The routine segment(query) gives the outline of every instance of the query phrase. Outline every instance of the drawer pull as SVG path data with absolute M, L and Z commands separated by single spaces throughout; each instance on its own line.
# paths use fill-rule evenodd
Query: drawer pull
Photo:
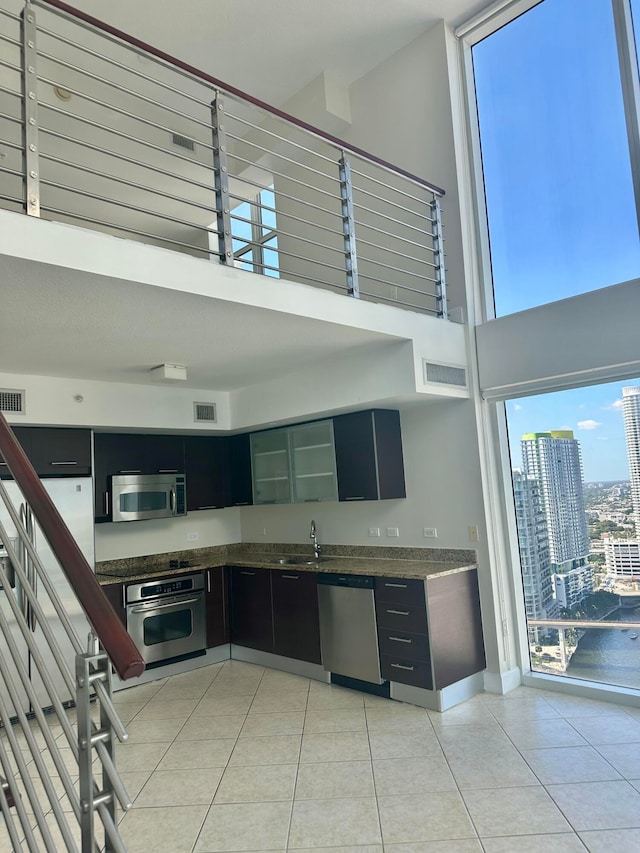
M 408 585 L 407 584 L 395 583 L 385 583 L 384 586 L 386 587 L 407 589 Z
M 242 575 L 251 576 L 255 576 L 256 572 L 248 571 L 241 571 L 240 574 Z
M 411 644 L 412 640 L 411 639 L 396 637 L 389 637 L 388 639 L 391 641 L 401 642 L 402 643 Z
M 67 461 L 51 461 L 49 464 L 52 466 L 69 466 L 78 465 L 78 462 L 75 460 L 71 460 Z
M 217 505 L 205 505 L 197 507 L 198 510 L 205 510 L 221 508 Z
M 405 616 L 410 615 L 409 611 L 401 611 L 393 609 L 388 609 L 386 612 L 390 614 L 397 615 L 401 615 Z
M 283 574 L 282 577 L 284 579 L 292 579 L 296 580 L 299 579 L 299 576 L 297 575 Z
M 407 666 L 396 663 L 391 663 L 391 667 L 400 669 L 408 671 L 414 671 L 414 666 Z
M 364 500 L 364 496 L 348 496 L 343 499 L 347 501 Z

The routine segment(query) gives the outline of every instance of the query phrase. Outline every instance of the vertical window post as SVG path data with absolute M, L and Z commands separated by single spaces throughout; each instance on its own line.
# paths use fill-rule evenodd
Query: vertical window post
M 359 299 L 359 291 L 357 261 L 354 218 L 351 173 L 349 161 L 343 153 L 339 161 L 339 173 L 343 228 L 345 260 L 348 294 Z
M 221 93 L 217 92 L 211 104 L 212 116 L 213 154 L 214 166 L 216 215 L 218 238 L 218 253 L 222 264 L 233 265 L 233 257 L 231 227 L 228 166 L 225 125 L 224 127 L 224 105 Z
M 612 0 L 623 99 L 628 138 L 632 177 L 638 222 L 640 228 L 640 80 L 630 0 Z M 640 28 L 640 21 L 635 21 L 636 28 Z

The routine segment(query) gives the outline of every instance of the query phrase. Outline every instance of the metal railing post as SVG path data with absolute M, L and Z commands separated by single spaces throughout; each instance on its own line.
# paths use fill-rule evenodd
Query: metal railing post
M 222 264 L 233 265 L 233 252 L 231 230 L 228 163 L 225 125 L 224 124 L 224 102 L 221 93 L 217 92 L 211 104 L 215 190 L 216 214 L 218 238 L 218 253 Z
M 22 22 L 23 92 L 23 130 L 25 161 L 25 169 L 26 211 L 27 215 L 40 217 L 39 154 L 38 141 L 37 58 L 36 40 L 37 34 L 35 9 L 28 1 L 22 13 Z
M 349 161 L 343 151 L 339 163 L 339 173 L 345 258 L 346 274 L 348 294 L 356 299 L 360 297 L 359 289 L 354 215 L 351 170 Z
M 446 292 L 446 285 L 445 262 L 440 202 L 438 196 L 435 196 L 431 204 L 433 253 L 434 257 L 436 283 L 435 284 L 437 316 L 447 319 L 448 315 Z
M 91 719 L 90 714 L 91 683 L 90 678 L 93 657 L 92 652 L 76 655 L 76 679 L 77 683 L 76 698 L 79 752 L 78 758 L 80 807 L 81 850 L 88 851 L 92 849 L 94 838 L 94 790 L 92 764 Z

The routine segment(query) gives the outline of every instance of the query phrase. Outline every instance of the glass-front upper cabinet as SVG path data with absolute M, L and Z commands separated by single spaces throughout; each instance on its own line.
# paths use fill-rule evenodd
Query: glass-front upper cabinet
M 335 501 L 338 497 L 335 453 L 332 420 L 317 422 L 251 434 L 251 450 L 254 504 Z
M 253 486 L 253 504 L 278 503 L 292 503 L 292 493 L 289 454 L 289 429 L 286 428 L 251 434 L 251 451 Z
M 335 454 L 332 421 L 328 420 L 290 428 L 291 465 L 294 502 L 337 501 L 338 497 Z

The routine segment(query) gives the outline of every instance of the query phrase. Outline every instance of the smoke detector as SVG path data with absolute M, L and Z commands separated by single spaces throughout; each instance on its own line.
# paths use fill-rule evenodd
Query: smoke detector
M 150 371 L 151 380 L 155 382 L 177 382 L 186 381 L 187 377 L 187 367 L 182 365 L 164 363 L 153 368 Z

